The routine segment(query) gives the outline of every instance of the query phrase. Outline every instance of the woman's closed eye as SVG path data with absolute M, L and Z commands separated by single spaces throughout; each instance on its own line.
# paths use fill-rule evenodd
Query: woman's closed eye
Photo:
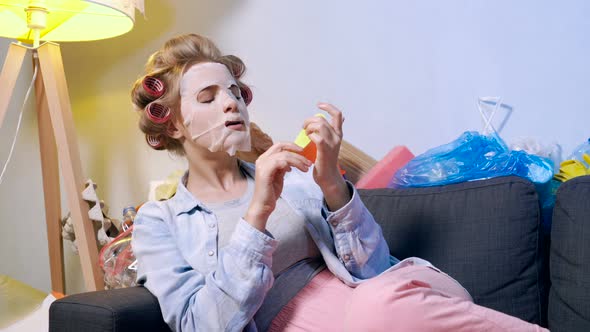
M 212 86 L 204 89 L 199 92 L 197 96 L 197 101 L 200 103 L 210 103 L 214 101 L 215 100 L 215 96 L 218 91 L 218 89 Z M 229 88 L 229 89 L 231 93 L 237 100 L 241 100 L 241 92 L 238 86 L 234 84 L 232 84 Z
M 215 97 L 215 90 L 217 90 L 213 87 L 207 87 L 199 92 L 197 96 L 197 101 L 200 103 L 210 103 L 214 101 Z

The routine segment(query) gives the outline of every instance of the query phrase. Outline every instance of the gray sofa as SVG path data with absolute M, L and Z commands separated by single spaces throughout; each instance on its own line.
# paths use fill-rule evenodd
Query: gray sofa
M 412 256 L 425 258 L 458 280 L 471 294 L 477 303 L 543 326 L 549 325 L 551 331 L 590 331 L 590 188 L 590 175 L 567 181 L 559 188 L 553 215 L 552 238 L 540 226 L 540 213 L 538 195 L 533 184 L 524 179 L 516 177 L 504 177 L 430 188 L 360 190 L 361 197 L 382 227 L 392 254 L 401 259 Z M 94 292 L 72 295 L 54 302 L 50 309 L 50 331 L 168 331 L 167 325 L 162 320 L 157 300 L 144 287 Z

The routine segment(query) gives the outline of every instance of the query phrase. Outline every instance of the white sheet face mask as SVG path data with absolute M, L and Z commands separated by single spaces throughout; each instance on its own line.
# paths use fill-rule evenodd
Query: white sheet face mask
M 250 121 L 245 103 L 240 94 L 240 90 L 234 78 L 225 65 L 217 63 L 199 63 L 189 68 L 183 76 L 180 83 L 181 113 L 184 120 L 184 125 L 188 130 L 194 142 L 214 152 L 224 151 L 233 156 L 238 151 L 250 151 L 251 147 L 250 136 Z

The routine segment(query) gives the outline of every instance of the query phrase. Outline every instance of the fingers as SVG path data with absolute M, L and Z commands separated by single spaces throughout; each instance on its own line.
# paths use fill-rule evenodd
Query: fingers
M 257 163 L 262 163 L 276 170 L 289 171 L 291 167 L 295 167 L 306 173 L 311 165 L 311 161 L 299 154 L 304 150 L 296 144 L 289 142 L 281 142 L 273 145 L 263 154 Z
M 279 142 L 274 144 L 269 148 L 265 154 L 269 155 L 275 153 L 283 151 L 291 151 L 296 153 L 300 153 L 304 150 L 303 149 L 294 143 L 290 142 Z
M 327 130 L 314 130 L 321 135 L 325 135 L 333 132 L 336 136 L 342 137 L 342 126 L 344 119 L 341 112 L 337 108 L 330 104 L 320 103 L 319 102 L 318 107 L 324 110 L 330 114 L 331 118 L 330 122 L 323 117 L 315 116 L 308 118 L 304 121 L 303 127 L 306 131 L 306 134 L 310 134 L 313 130 L 307 130 L 309 126 L 313 123 L 318 123 L 326 126 Z M 314 127 L 314 128 L 318 129 L 318 127 Z M 324 136 L 324 137 L 328 138 L 328 136 Z
M 283 151 L 278 153 L 276 158 L 282 169 L 289 171 L 291 167 L 295 167 L 303 172 L 307 172 L 312 163 L 306 158 L 298 154 L 288 151 Z
M 329 125 L 325 119 L 319 118 L 322 120 L 314 121 L 310 121 L 304 128 L 305 132 L 311 139 L 314 134 L 324 139 L 331 140 L 338 135 L 333 128 Z M 318 142 L 313 141 L 316 143 Z
M 319 140 L 320 141 L 336 142 L 340 141 L 342 137 L 340 133 L 324 118 L 320 117 L 313 117 L 308 119 L 304 123 L 304 128 L 305 132 L 312 141 L 317 144 Z
M 331 117 L 331 124 L 334 129 L 338 134 L 341 138 L 342 136 L 342 125 L 344 121 L 344 118 L 341 111 L 333 105 L 328 103 L 321 103 L 321 102 L 317 104 L 318 108 L 319 108 L 327 112 Z

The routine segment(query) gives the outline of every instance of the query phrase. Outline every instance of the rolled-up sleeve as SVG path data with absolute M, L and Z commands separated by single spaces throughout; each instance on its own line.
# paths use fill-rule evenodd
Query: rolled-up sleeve
M 333 235 L 336 252 L 340 260 L 351 274 L 360 279 L 367 279 L 376 276 L 391 266 L 390 254 L 388 246 L 383 236 L 381 227 L 375 221 L 371 213 L 369 212 L 360 198 L 357 191 L 351 183 L 346 181 L 352 196 L 349 202 L 341 208 L 334 212 L 330 212 L 324 203 L 323 212 L 330 227 Z
M 272 255 L 277 246 L 277 241 L 252 227 L 243 218 L 239 222 L 228 245 L 219 251 L 219 262 L 215 271 L 203 274 L 193 268 L 183 257 L 177 245 L 169 226 L 165 221 L 172 216 L 161 206 L 154 202 L 144 204 L 135 220 L 133 234 L 133 250 L 138 261 L 138 282 L 143 284 L 153 294 L 158 298 L 164 319 L 174 331 L 242 331 L 248 324 L 262 303 L 264 298 L 274 281 L 271 269 Z

